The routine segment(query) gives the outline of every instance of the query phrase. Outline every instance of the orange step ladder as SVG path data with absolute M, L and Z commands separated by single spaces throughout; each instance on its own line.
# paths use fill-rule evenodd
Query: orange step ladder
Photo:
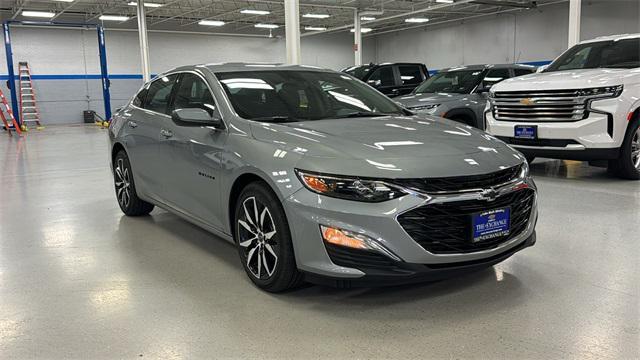
M 9 134 L 11 137 L 11 130 L 15 131 L 20 136 L 22 136 L 22 132 L 14 116 L 10 106 L 1 89 L 0 90 L 0 98 L 1 102 L 0 107 L 0 117 L 4 126 L 4 128 Z
M 29 66 L 27 62 L 19 62 L 19 104 L 22 123 L 22 130 L 27 131 L 29 122 L 35 122 L 37 130 L 44 129 L 40 122 L 40 114 L 36 102 L 35 92 L 34 89 Z

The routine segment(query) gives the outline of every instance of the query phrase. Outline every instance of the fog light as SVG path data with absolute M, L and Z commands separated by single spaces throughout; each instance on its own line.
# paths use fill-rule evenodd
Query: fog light
M 374 240 L 365 235 L 359 234 L 346 230 L 339 229 L 322 225 L 320 225 L 322 236 L 325 242 L 335 245 L 340 246 L 362 250 L 367 250 L 381 253 L 397 261 L 401 261 L 401 259 L 397 256 Z
M 321 225 L 322 236 L 325 241 L 331 244 L 347 247 L 359 249 L 370 249 L 367 245 L 365 241 L 362 236 L 354 236 L 352 233 L 334 228 L 323 226 Z

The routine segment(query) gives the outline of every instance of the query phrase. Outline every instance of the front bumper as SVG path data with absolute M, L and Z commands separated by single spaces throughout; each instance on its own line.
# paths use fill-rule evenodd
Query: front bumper
M 496 120 L 491 111 L 484 111 L 486 132 L 502 140 L 526 155 L 573 160 L 602 160 L 618 158 L 627 124 L 626 113 L 621 112 L 617 99 L 605 99 L 592 102 L 589 109 L 588 116 L 584 119 L 576 121 L 514 121 Z M 530 140 L 514 139 L 516 125 L 537 126 L 538 139 Z
M 384 272 L 380 271 L 368 271 L 361 277 L 353 279 L 334 276 L 329 276 L 308 272 L 304 272 L 305 276 L 305 280 L 315 284 L 331 286 L 339 288 L 364 287 L 368 287 L 409 284 L 413 283 L 435 281 L 482 270 L 505 260 L 520 251 L 535 244 L 536 240 L 535 230 L 530 236 L 516 246 L 496 255 L 478 260 L 456 263 L 428 265 L 430 264 L 419 264 L 398 262 L 395 269 Z
M 402 214 L 420 207 L 450 202 L 471 201 L 483 199 L 481 192 L 470 192 L 433 196 L 422 194 L 412 194 L 396 199 L 380 203 L 363 203 L 326 197 L 301 189 L 284 201 L 285 208 L 292 234 L 297 266 L 312 281 L 318 282 L 322 279 L 329 279 L 336 284 L 348 283 L 353 284 L 376 282 L 395 284 L 449 276 L 453 274 L 491 265 L 504 259 L 535 242 L 534 228 L 537 221 L 537 195 L 534 195 L 529 218 L 525 230 L 490 249 L 464 253 L 432 253 L 428 251 L 411 237 L 400 224 L 397 218 Z M 336 254 L 328 254 L 332 249 L 328 248 L 322 239 L 319 227 L 321 224 L 368 236 L 401 260 L 375 259 L 371 261 L 385 262 L 384 267 L 371 267 L 355 262 L 352 266 L 338 265 L 332 259 L 336 259 Z M 497 187 L 496 191 L 503 195 L 516 191 L 516 186 L 524 185 L 535 191 L 535 184 L 528 178 Z M 340 254 L 347 258 L 350 254 Z

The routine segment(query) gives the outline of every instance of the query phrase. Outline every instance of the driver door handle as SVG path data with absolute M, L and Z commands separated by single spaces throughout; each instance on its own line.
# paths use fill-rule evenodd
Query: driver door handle
M 169 130 L 163 129 L 161 129 L 160 133 L 163 137 L 168 138 L 172 137 L 173 136 L 173 132 Z
M 135 128 L 139 125 L 134 121 L 128 121 L 128 123 L 129 127 L 134 128 Z

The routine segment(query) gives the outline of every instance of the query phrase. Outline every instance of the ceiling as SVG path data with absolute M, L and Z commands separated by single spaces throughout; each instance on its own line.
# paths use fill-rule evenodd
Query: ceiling
M 324 14 L 330 16 L 323 19 L 300 17 L 303 36 L 317 34 L 303 29 L 309 26 L 327 28 L 327 31 L 348 31 L 353 27 L 354 10 L 373 12 L 376 19 L 372 21 L 362 21 L 362 26 L 374 29 L 367 36 L 388 32 L 439 24 L 512 11 L 535 11 L 535 8 L 568 0 L 456 0 L 452 3 L 443 3 L 436 0 L 300 0 L 300 15 L 309 14 Z M 284 34 L 284 10 L 283 1 L 271 0 L 148 0 L 163 6 L 157 7 L 146 7 L 147 26 L 149 30 L 154 30 L 246 34 L 251 35 L 278 36 Z M 47 11 L 55 13 L 54 21 L 81 23 L 103 23 L 106 28 L 136 28 L 136 6 L 127 4 L 136 0 L 75 0 L 71 2 L 48 0 L 2 0 L 0 6 L 0 15 L 3 20 L 48 20 L 50 19 L 27 18 L 22 15 L 23 10 Z M 131 17 L 126 21 L 99 21 L 100 15 L 122 15 Z M 199 25 L 198 22 L 203 19 L 225 21 L 225 26 L 216 27 Z M 271 12 L 266 15 L 254 15 L 240 13 L 244 9 L 265 10 Z M 255 28 L 256 23 L 278 24 L 280 28 L 272 30 Z M 408 23 L 404 21 L 409 18 L 429 18 L 428 23 Z

